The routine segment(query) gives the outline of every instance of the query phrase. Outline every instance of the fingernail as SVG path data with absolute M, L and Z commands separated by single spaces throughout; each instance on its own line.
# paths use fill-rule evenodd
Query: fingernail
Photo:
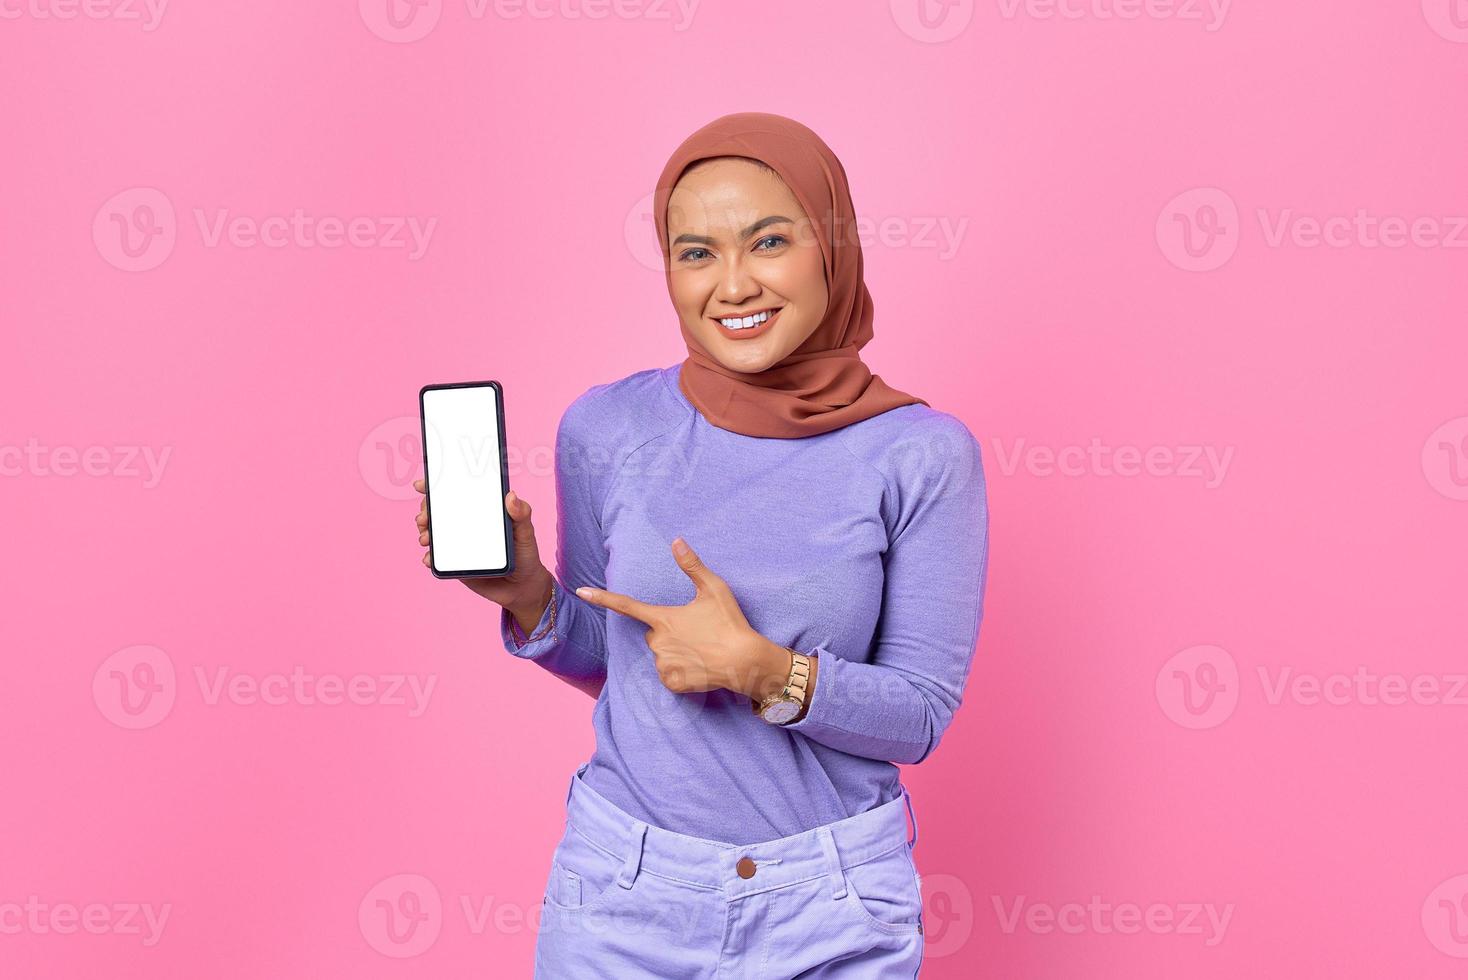
M 585 598 L 590 596 L 595 591 L 589 587 L 578 587 L 575 591 L 578 596 Z
M 688 547 L 686 543 L 681 537 L 676 537 L 673 542 L 673 550 L 679 555 L 684 555 L 688 553 Z

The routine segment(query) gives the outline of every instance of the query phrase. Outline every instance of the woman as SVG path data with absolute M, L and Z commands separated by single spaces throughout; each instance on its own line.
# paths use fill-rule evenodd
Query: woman
M 857 353 L 873 336 L 873 312 L 844 168 L 818 135 L 784 116 L 744 112 L 720 118 L 689 137 L 672 155 L 658 183 L 654 207 L 670 293 L 688 351 L 686 361 L 590 388 L 566 410 L 557 433 L 557 575 L 541 564 L 528 502 L 506 493 L 515 533 L 516 573 L 465 584 L 500 605 L 505 648 L 594 695 L 595 752 L 570 780 L 567 827 L 554 854 L 536 952 L 537 977 L 912 977 L 923 957 L 921 898 L 898 763 L 918 763 L 932 753 L 960 702 L 981 620 L 987 561 L 987 503 L 979 446 L 963 423 L 871 375 Z M 425 511 L 419 511 L 420 544 L 429 545 Z

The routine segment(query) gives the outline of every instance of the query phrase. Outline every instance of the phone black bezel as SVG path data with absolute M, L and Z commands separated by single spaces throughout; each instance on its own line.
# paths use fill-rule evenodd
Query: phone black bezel
M 503 517 L 507 566 L 501 569 L 490 569 L 451 571 L 441 571 L 437 568 L 432 546 L 432 523 L 431 484 L 428 467 L 425 394 L 431 390 L 490 387 L 495 391 L 497 403 L 497 421 L 502 488 L 507 493 L 509 489 L 505 419 L 505 403 L 503 387 L 497 380 L 429 384 L 422 387 L 419 393 L 420 421 L 420 440 L 422 445 L 423 469 L 430 538 L 430 568 L 434 576 L 441 579 L 484 578 L 503 577 L 514 572 L 513 524 L 501 497 L 500 508 Z

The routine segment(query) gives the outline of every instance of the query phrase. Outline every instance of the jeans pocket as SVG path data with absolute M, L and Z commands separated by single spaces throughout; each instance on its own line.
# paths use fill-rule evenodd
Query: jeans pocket
M 861 864 L 844 869 L 850 900 L 868 921 L 884 931 L 897 933 L 918 932 L 921 924 L 922 902 L 920 886 L 908 843 L 904 843 Z
M 546 904 L 567 912 L 584 912 L 600 906 L 616 894 L 625 890 L 617 882 L 623 863 L 623 858 L 589 839 L 569 823 L 553 854 L 551 873 L 544 896 Z

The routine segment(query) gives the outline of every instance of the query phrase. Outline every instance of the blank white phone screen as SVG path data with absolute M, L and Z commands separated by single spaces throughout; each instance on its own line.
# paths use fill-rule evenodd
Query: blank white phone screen
M 435 566 L 440 573 L 500 569 L 506 565 L 504 499 L 499 440 L 499 404 L 496 389 L 486 386 L 434 389 L 423 392 L 430 519 L 430 545 Z

